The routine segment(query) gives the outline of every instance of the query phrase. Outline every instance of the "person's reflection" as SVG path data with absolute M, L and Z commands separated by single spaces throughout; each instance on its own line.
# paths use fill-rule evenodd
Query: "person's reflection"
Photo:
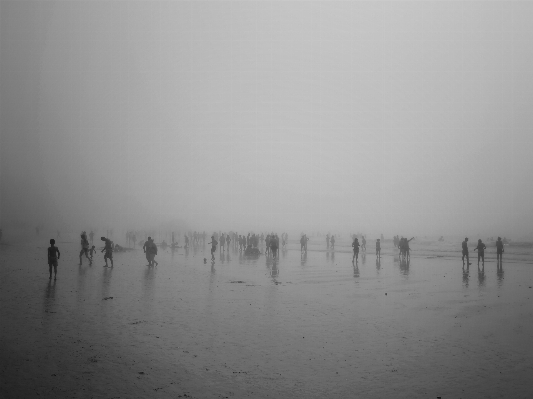
M 113 270 L 113 268 L 105 268 L 103 269 L 102 282 L 102 297 L 105 298 L 109 296 L 111 279 Z
M 215 263 L 214 260 L 211 264 L 211 274 L 215 274 L 216 271 L 215 267 Z
M 284 258 L 288 255 L 287 254 L 288 251 L 286 247 L 283 247 L 281 252 L 283 260 L 284 259 L 286 259 Z
M 185 257 L 188 257 L 189 255 L 189 247 L 187 247 L 189 246 L 185 247 Z
M 479 287 L 483 287 L 485 284 L 485 279 L 484 264 L 481 268 L 478 264 L 478 285 Z
M 463 286 L 466 288 L 468 288 L 469 284 L 469 267 L 467 264 L 466 270 L 463 266 Z
M 366 251 L 367 250 L 363 251 L 361 256 L 363 257 L 361 257 L 362 261 L 362 265 L 365 265 L 366 259 Z M 378 261 L 379 258 L 379 262 L 380 264 L 380 259 L 379 257 L 377 260 Z
M 55 306 L 55 294 L 56 280 L 49 280 L 45 288 L 43 304 L 43 326 L 46 331 L 50 328 L 54 329 L 53 328 L 53 322 L 50 315 L 56 313 Z
M 359 271 L 358 264 L 356 261 L 354 264 L 353 262 L 354 278 L 358 278 L 360 275 Z
M 376 266 L 377 274 L 379 274 L 381 267 L 381 260 L 378 256 L 378 258 L 376 258 Z
M 402 260 L 400 262 L 400 269 L 402 274 L 407 276 L 409 273 L 410 259 L 408 258 L 402 258 Z
M 275 280 L 279 275 L 279 270 L 278 265 L 275 259 L 272 264 L 272 266 L 270 270 L 270 274 L 274 281 L 274 282 L 277 280 Z
M 226 262 L 228 262 L 228 264 L 231 260 L 229 252 L 229 249 L 226 255 Z
M 332 252 L 331 255 L 331 263 L 333 264 L 335 260 L 335 252 Z
M 502 260 L 500 259 L 501 260 L 497 261 L 497 281 L 498 287 L 500 287 L 502 286 L 504 277 L 503 264 Z
M 307 251 L 303 251 L 305 252 L 302 252 L 301 257 L 301 266 L 305 266 L 305 265 L 307 261 Z
M 224 264 L 225 260 L 225 255 L 224 253 L 220 253 L 220 258 L 221 264 Z
M 328 251 L 326 251 L 326 257 L 327 263 L 329 263 L 330 257 L 330 252 Z
M 143 290 L 143 291 L 145 299 L 149 300 L 150 302 L 153 298 L 154 288 L 155 273 L 156 269 L 153 267 L 147 267 L 144 273 Z

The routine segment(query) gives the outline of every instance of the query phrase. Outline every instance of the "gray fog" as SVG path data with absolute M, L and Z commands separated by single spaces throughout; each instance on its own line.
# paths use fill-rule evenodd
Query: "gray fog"
M 463 235 L 533 237 L 533 131 L 533 2 L 266 2 L 230 1 L 198 2 L 0 1 L 0 226 L 39 225 L 51 231 L 95 228 L 140 229 L 181 220 L 193 229 L 364 232 L 368 234 Z

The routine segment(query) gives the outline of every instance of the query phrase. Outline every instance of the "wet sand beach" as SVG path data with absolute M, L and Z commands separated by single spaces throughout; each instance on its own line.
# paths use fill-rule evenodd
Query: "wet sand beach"
M 0 397 L 109 398 L 183 397 L 202 398 L 262 398 L 275 397 L 308 398 L 328 397 L 333 398 L 357 397 L 528 398 L 533 390 L 533 305 L 533 266 L 507 249 L 501 270 L 491 258 L 479 270 L 473 253 L 471 266 L 463 271 L 458 253 L 448 255 L 414 252 L 409 264 L 399 261 L 386 246 L 379 264 L 371 246 L 355 267 L 351 262 L 352 254 L 341 246 L 336 253 L 310 249 L 304 258 L 294 243 L 275 262 L 262 256 L 252 260 L 232 251 L 217 255 L 213 265 L 208 250 L 159 250 L 158 267 L 148 268 L 141 249 L 114 254 L 115 268 L 103 268 L 103 256 L 98 252 L 91 267 L 86 260 L 78 267 L 78 244 L 58 242 L 62 254 L 57 280 L 48 280 L 45 244 L 0 246 Z

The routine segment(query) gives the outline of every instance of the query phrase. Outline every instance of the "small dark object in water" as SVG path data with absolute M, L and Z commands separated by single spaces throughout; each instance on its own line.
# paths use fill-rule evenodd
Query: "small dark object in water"
M 105 297 L 103 300 L 113 299 L 113 297 Z
M 204 258 L 204 264 L 206 264 L 207 260 L 208 259 Z

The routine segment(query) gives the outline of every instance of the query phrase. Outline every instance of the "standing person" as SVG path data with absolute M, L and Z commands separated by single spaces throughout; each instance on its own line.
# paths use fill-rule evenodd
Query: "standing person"
M 225 251 L 225 235 L 223 232 L 220 237 L 220 251 L 223 252 Z
M 136 242 L 136 235 L 133 231 L 132 233 L 133 247 L 135 250 Z
M 359 249 L 360 245 L 356 236 L 352 244 L 353 249 L 353 253 L 352 264 L 355 259 L 359 260 L 358 259 Z
M 478 267 L 479 265 L 480 258 L 482 261 L 483 266 L 484 264 L 484 250 L 486 249 L 486 245 L 483 243 L 481 239 L 478 239 L 478 244 L 474 251 L 478 250 Z
M 185 243 L 184 247 L 187 248 L 189 247 L 189 238 L 187 234 L 185 233 L 184 235 Z
M 469 261 L 469 256 L 468 247 L 467 242 L 468 244 L 468 238 L 466 237 L 464 241 L 462 243 L 462 255 L 463 267 L 464 265 L 464 260 L 466 256 L 467 264 L 467 265 L 471 265 L 471 263 Z
M 155 261 L 155 256 L 157 255 L 158 251 L 157 245 L 155 243 L 153 239 L 150 239 L 150 244 L 147 250 L 147 251 L 150 255 L 150 257 L 151 265 L 153 266 L 154 262 L 156 266 L 159 264 L 157 263 L 159 262 Z
M 301 245 L 301 252 L 307 251 L 306 250 L 306 243 L 307 243 L 306 239 L 306 235 L 304 233 L 301 237 L 300 241 Z
M 366 240 L 364 235 L 362 235 L 362 242 L 361 249 L 366 251 Z
M 279 243 L 279 239 L 277 235 L 271 235 L 270 246 L 273 258 L 276 258 L 277 252 L 278 254 Z
M 230 246 L 231 239 L 229 234 L 227 234 L 226 237 L 226 247 L 228 250 L 229 252 Z
M 497 256 L 497 261 L 501 261 L 502 259 L 502 255 L 504 251 L 504 245 L 500 236 L 497 240 L 496 242 Z
M 211 242 L 207 243 L 212 245 L 211 252 L 212 257 L 212 261 L 216 260 L 215 259 L 214 253 L 216 252 L 216 248 L 218 243 L 214 235 L 211 238 Z
M 376 255 L 379 259 L 380 258 L 380 254 L 381 248 L 380 243 L 380 239 L 377 239 L 376 242 Z
M 330 239 L 331 247 L 332 250 L 334 250 L 335 242 L 335 237 L 333 234 Z
M 49 279 L 53 278 L 52 277 L 52 266 L 54 269 L 54 281 L 57 277 L 57 273 L 58 261 L 60 257 L 60 252 L 58 248 L 53 244 L 55 244 L 55 240 L 54 239 L 50 239 L 50 246 L 48 249 L 48 255 L 49 275 L 50 273 Z
M 101 241 L 105 241 L 105 245 L 101 252 L 105 252 L 104 257 L 105 263 L 106 263 L 104 267 L 108 267 L 107 259 L 110 259 L 111 263 L 111 267 L 113 267 L 113 258 L 112 254 L 113 250 L 113 244 L 111 240 L 105 237 L 101 237 Z
M 88 253 L 89 247 L 89 242 L 88 242 L 86 233 L 84 230 L 81 235 L 81 246 L 82 246 L 81 250 L 79 254 L 79 259 L 80 263 L 79 264 L 81 267 L 82 263 L 82 256 L 84 253 L 86 257 L 92 265 L 92 261 L 89 257 Z
M 328 232 L 326 235 L 326 240 L 327 250 L 329 250 L 330 242 L 330 236 Z
M 93 244 L 89 252 L 91 261 L 92 261 L 93 257 L 93 254 L 96 252 L 95 247 Z

